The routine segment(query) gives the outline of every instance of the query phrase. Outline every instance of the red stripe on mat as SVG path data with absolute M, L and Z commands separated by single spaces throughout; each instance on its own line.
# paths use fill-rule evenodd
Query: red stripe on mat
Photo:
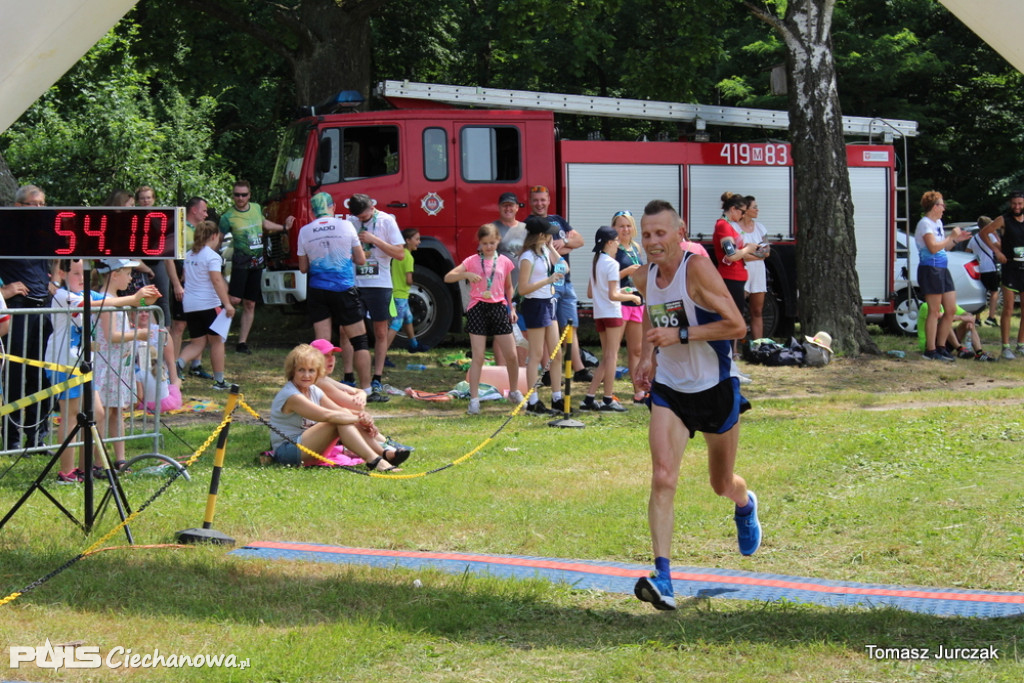
M 560 570 L 623 577 L 638 577 L 647 575 L 649 570 L 643 570 L 585 564 L 536 558 L 498 557 L 453 553 L 367 549 L 280 542 L 255 542 L 247 544 L 248 548 L 261 548 L 352 555 L 364 555 L 401 558 L 451 560 Z M 952 600 L 1014 604 L 1024 604 L 1024 595 L 972 594 L 920 590 L 843 586 L 830 586 L 813 583 L 756 577 L 690 573 L 673 571 L 672 579 L 696 582 L 758 586 L 836 594 L 869 595 L 939 600 Z

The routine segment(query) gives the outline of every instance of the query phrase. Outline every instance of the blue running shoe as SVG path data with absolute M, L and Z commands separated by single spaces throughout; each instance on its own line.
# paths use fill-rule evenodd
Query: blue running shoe
M 634 589 L 635 596 L 642 601 L 651 603 L 656 608 L 660 610 L 675 610 L 676 606 L 671 578 L 658 576 L 653 572 L 649 577 L 641 577 L 637 582 Z
M 762 535 L 758 515 L 758 502 L 754 492 L 748 490 L 749 501 L 753 508 L 750 514 L 745 516 L 735 515 L 734 519 L 737 527 L 737 534 L 739 549 L 743 556 L 752 556 L 760 547 Z

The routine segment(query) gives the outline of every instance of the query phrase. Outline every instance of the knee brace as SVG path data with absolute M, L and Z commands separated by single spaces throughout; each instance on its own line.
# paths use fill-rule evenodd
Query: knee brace
M 350 337 L 349 339 L 355 352 L 362 351 L 369 351 L 368 336 L 366 333 L 359 335 Z

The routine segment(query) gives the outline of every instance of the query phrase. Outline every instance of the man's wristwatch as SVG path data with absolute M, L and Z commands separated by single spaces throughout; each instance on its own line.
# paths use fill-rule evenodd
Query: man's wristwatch
M 689 340 L 689 334 L 688 327 L 683 326 L 679 328 L 679 339 L 681 344 L 688 344 Z

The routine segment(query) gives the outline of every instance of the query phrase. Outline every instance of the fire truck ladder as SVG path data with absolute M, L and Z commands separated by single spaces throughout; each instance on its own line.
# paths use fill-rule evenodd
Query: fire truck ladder
M 694 122 L 699 131 L 708 124 L 782 130 L 789 130 L 789 117 L 786 111 L 678 103 L 500 89 L 471 86 L 459 86 L 398 81 L 384 81 L 377 85 L 377 94 L 384 97 L 434 101 L 451 105 L 476 105 L 494 108 L 524 109 L 538 109 L 571 114 L 654 120 Z M 842 116 L 843 130 L 846 135 L 913 137 L 917 135 L 917 121 Z

